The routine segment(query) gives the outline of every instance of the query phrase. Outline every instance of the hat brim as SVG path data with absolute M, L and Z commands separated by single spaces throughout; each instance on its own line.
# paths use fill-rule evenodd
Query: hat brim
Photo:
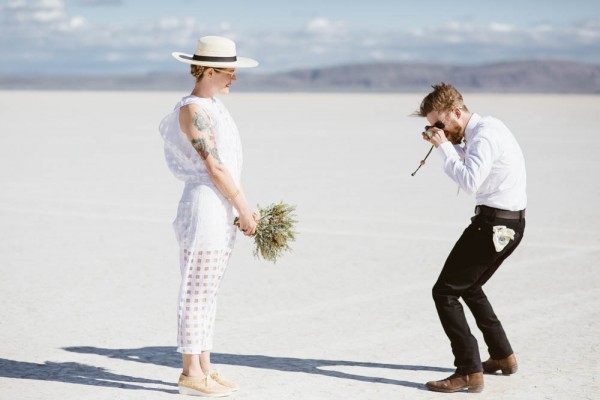
M 258 66 L 259 63 L 255 60 L 250 58 L 244 57 L 237 57 L 237 60 L 233 62 L 217 62 L 199 61 L 194 59 L 192 55 L 187 54 L 178 52 L 173 52 L 172 56 L 177 60 L 184 63 L 194 65 L 200 65 L 208 67 L 225 68 L 250 68 Z

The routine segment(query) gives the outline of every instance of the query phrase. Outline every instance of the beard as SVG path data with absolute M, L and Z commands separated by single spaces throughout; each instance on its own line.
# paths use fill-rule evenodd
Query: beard
M 455 121 L 450 121 L 449 126 L 446 126 L 444 130 L 447 138 L 451 143 L 456 145 L 461 144 L 464 136 L 464 129 Z

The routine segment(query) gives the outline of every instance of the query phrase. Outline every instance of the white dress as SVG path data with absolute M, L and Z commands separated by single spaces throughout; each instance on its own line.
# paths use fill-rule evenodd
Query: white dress
M 239 187 L 242 162 L 242 150 L 238 130 L 228 111 L 220 100 L 188 96 L 183 98 L 161 122 L 159 128 L 164 144 L 165 157 L 170 171 L 179 179 L 186 182 L 173 225 L 179 246 L 180 256 L 181 282 L 179 294 L 178 315 L 178 352 L 189 354 L 199 354 L 212 349 L 212 339 L 219 285 L 224 274 L 236 236 L 236 227 L 232 224 L 236 215 L 235 210 L 213 183 L 203 161 L 181 129 L 179 122 L 179 111 L 182 106 L 192 103 L 196 104 L 208 114 L 221 160 Z

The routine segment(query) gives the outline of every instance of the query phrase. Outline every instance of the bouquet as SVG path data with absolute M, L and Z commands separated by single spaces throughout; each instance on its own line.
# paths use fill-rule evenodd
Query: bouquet
M 293 229 L 296 222 L 294 212 L 296 206 L 291 206 L 282 202 L 276 204 L 272 204 L 264 208 L 257 206 L 259 214 L 259 219 L 254 237 L 255 245 L 254 256 L 258 258 L 260 256 L 264 259 L 275 263 L 277 259 L 283 252 L 291 249 L 288 243 L 295 240 L 295 233 Z M 239 218 L 235 217 L 234 225 L 239 226 Z

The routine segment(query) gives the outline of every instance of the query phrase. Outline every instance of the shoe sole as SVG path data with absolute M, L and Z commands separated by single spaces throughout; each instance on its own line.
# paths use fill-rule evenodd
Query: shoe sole
M 225 385 L 217 381 L 217 383 L 218 383 L 222 386 L 233 392 L 237 392 L 239 389 L 239 387 L 235 387 L 235 388 Z
M 215 398 L 231 396 L 232 392 L 220 393 L 204 393 L 200 391 L 191 388 L 183 387 L 179 386 L 179 393 L 183 395 L 186 395 L 202 397 L 210 397 Z
M 429 390 L 437 392 L 448 393 L 453 393 L 465 390 L 466 389 L 468 393 L 481 393 L 484 389 L 484 385 L 471 386 L 463 387 L 452 390 L 439 388 L 426 385 Z
M 484 372 L 487 374 L 494 374 L 499 371 L 501 371 L 503 375 L 511 375 L 516 373 L 518 369 L 518 365 L 516 365 L 506 368 L 499 368 L 491 370 L 485 370 L 484 368 Z

